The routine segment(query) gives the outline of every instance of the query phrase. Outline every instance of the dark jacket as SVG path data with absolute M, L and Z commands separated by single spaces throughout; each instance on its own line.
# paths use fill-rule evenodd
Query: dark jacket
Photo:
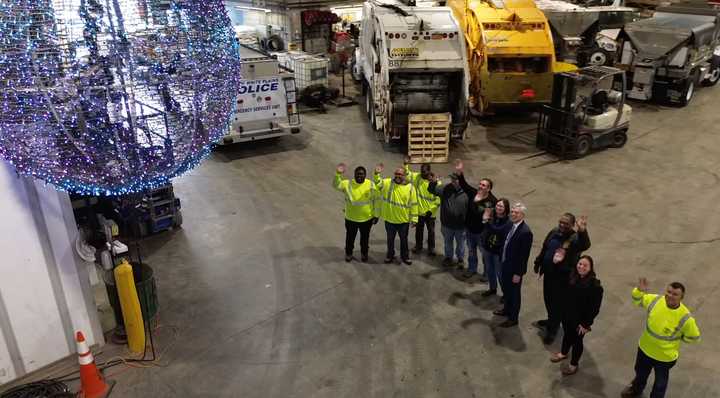
M 568 325 L 580 325 L 589 330 L 598 314 L 601 306 L 604 291 L 599 280 L 592 277 L 589 281 L 578 280 L 576 283 L 571 283 L 566 291 L 565 304 L 565 309 L 563 319 Z
M 504 272 L 506 270 L 511 271 L 511 275 L 524 275 L 527 271 L 527 265 L 533 240 L 533 235 L 529 227 L 524 220 L 518 226 L 515 232 L 508 241 L 505 253 L 505 257 L 502 261 L 502 268 Z M 510 223 L 510 229 L 508 235 L 512 230 L 512 223 Z M 501 254 L 502 256 L 502 247 Z
M 461 187 L 467 195 L 468 199 L 468 209 L 466 219 L 466 225 L 468 232 L 475 234 L 482 233 L 485 225 L 482 221 L 484 209 L 489 208 L 493 209 L 497 201 L 496 197 L 490 191 L 486 198 L 479 202 L 475 202 L 474 199 L 477 194 L 478 190 L 467 183 L 464 177 L 464 174 L 460 174 L 459 181 Z
M 505 240 L 508 233 L 512 227 L 512 224 L 507 216 L 500 218 L 495 217 L 488 223 L 484 227 L 482 243 L 484 249 L 494 254 L 501 255 Z
M 583 251 L 588 250 L 591 244 L 588 231 L 578 232 L 571 231 L 571 233 L 563 236 L 557 227 L 548 233 L 545 239 L 541 250 L 534 262 L 534 272 L 551 277 L 567 278 L 576 265 L 579 258 Z M 558 264 L 554 264 L 552 260 L 555 250 L 558 246 L 566 249 L 564 260 Z
M 442 226 L 453 229 L 464 229 L 467 211 L 468 202 L 468 198 L 465 192 L 460 188 L 456 188 L 451 184 L 446 184 L 438 186 L 438 182 L 431 182 L 428 187 L 429 192 L 441 198 L 440 216 Z

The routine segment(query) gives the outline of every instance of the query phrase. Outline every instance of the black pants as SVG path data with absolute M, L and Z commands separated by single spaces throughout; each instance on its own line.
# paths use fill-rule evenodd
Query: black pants
M 675 365 L 676 361 L 668 362 L 659 361 L 649 357 L 638 347 L 636 359 L 635 368 L 636 376 L 632 383 L 633 389 L 638 394 L 643 392 L 647 383 L 647 380 L 651 371 L 655 370 L 655 378 L 650 398 L 664 398 L 669 380 L 669 370 Z
M 502 274 L 503 282 L 501 285 L 503 290 L 504 304 L 504 309 L 507 314 L 508 320 L 514 321 L 518 321 L 521 304 L 521 294 L 522 280 L 518 283 L 513 283 L 513 274 L 511 270 L 507 270 L 504 264 Z
M 387 258 L 393 258 L 395 255 L 395 236 L 399 234 L 400 240 L 400 246 L 401 258 L 405 260 L 409 259 L 408 235 L 409 233 L 409 223 L 394 224 L 386 221 L 385 226 L 387 234 Z
M 351 256 L 354 249 L 354 244 L 358 231 L 360 231 L 360 244 L 362 256 L 367 256 L 369 251 L 369 236 L 372 225 L 372 219 L 364 222 L 357 222 L 345 219 L 346 237 L 345 252 L 347 256 Z
M 565 291 L 567 288 L 567 278 L 562 275 L 545 274 L 543 277 L 543 291 L 544 301 L 548 316 L 548 321 L 546 327 L 548 334 L 555 335 L 560 325 L 563 314 L 563 300 Z
M 417 226 L 416 224 L 415 239 L 415 247 L 420 251 L 423 247 L 423 242 L 424 228 L 427 227 L 428 234 L 427 247 L 429 251 L 434 251 L 435 247 L 435 222 L 436 218 L 429 216 L 419 216 Z
M 582 355 L 584 348 L 583 340 L 585 335 L 579 335 L 578 330 L 579 324 L 576 322 L 567 320 L 569 321 L 563 321 L 563 331 L 564 333 L 562 342 L 561 353 L 567 356 L 572 348 L 572 354 L 570 364 L 574 366 L 578 366 L 579 360 Z

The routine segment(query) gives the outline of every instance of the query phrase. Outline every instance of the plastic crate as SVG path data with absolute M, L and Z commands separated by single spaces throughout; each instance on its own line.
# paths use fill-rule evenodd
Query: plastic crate
M 304 56 L 291 57 L 289 61 L 289 68 L 294 70 L 295 81 L 298 91 L 300 91 L 309 86 L 319 84 L 326 86 L 328 86 L 328 60 L 323 58 L 316 57 L 308 55 L 302 55 Z

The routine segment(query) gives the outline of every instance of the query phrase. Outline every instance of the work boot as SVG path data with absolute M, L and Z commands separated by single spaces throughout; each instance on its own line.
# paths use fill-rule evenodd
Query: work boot
M 345 261 L 347 262 L 351 262 L 353 258 L 352 255 L 346 255 L 345 257 Z
M 462 259 L 458 259 L 457 264 L 457 269 L 460 270 L 464 269 L 464 261 Z
M 484 274 L 480 274 L 478 280 L 483 283 L 487 283 L 488 282 L 488 278 Z
M 369 258 L 368 259 L 368 254 L 362 254 L 361 259 L 361 260 L 363 263 L 367 263 Z
M 496 294 L 497 292 L 497 290 L 495 289 L 492 289 L 485 291 L 482 293 L 481 294 L 482 297 L 489 297 Z
M 450 267 L 454 264 L 453 263 L 451 258 L 444 258 L 443 263 L 442 261 L 442 266 L 445 267 Z
M 621 393 L 621 397 L 624 398 L 630 398 L 639 397 L 641 394 L 641 392 L 637 392 L 632 384 L 631 384 L 625 388 Z
M 384 261 L 385 264 L 389 264 L 393 262 L 394 260 L 395 262 L 395 257 L 387 257 Z
M 402 262 L 407 265 L 410 266 L 408 265 L 412 265 L 412 261 L 409 259 L 403 259 Z

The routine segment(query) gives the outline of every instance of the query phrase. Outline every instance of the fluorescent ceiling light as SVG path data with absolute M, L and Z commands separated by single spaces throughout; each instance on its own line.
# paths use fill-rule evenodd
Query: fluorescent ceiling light
M 272 12 L 271 11 L 270 9 L 261 8 L 245 6 L 236 5 L 232 7 L 239 9 L 246 10 L 262 11 L 268 13 Z

